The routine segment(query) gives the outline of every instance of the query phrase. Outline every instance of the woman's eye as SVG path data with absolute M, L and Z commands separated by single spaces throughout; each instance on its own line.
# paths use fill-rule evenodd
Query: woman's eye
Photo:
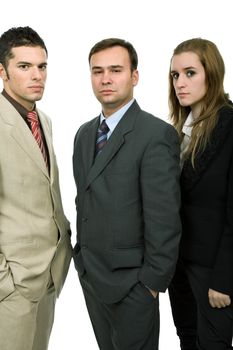
M 177 73 L 173 73 L 171 74 L 173 79 L 177 80 L 179 76 L 179 74 Z
M 188 77 L 192 77 L 195 73 L 194 71 L 190 70 L 188 71 L 186 72 L 188 73 L 186 73 Z

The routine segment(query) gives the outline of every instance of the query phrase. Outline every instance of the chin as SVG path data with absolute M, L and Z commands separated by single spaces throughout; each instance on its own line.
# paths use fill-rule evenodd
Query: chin
M 182 101 L 179 101 L 180 105 L 183 107 L 189 107 L 190 105 L 190 103 Z
M 34 101 L 38 101 L 42 99 L 43 94 L 35 94 L 35 96 L 33 96 L 31 100 Z

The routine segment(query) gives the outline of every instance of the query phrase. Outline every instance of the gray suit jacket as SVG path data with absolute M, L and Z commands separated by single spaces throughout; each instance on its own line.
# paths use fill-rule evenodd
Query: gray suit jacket
M 58 171 L 52 143 L 51 124 L 48 118 L 39 110 L 39 115 L 48 148 L 50 163 L 50 175 L 49 175 L 41 152 L 29 128 L 14 107 L 0 93 L 0 301 L 10 294 L 16 288 L 27 298 L 31 300 L 39 300 L 45 290 L 50 277 L 50 270 L 58 296 L 64 282 L 68 269 L 72 252 L 70 243 L 69 224 L 63 212 L 59 187 Z
M 73 159 L 74 175 L 77 187 L 77 244 L 75 248 L 74 259 L 80 278 L 86 273 L 98 297 L 106 303 L 117 302 L 126 295 L 132 286 L 139 281 L 153 289 L 160 291 L 165 291 L 173 275 L 177 257 L 180 234 L 180 227 L 179 210 L 180 204 L 179 181 L 179 143 L 176 131 L 172 126 L 157 118 L 141 110 L 135 101 L 120 121 L 103 150 L 94 161 L 96 135 L 99 122 L 99 117 L 83 125 L 76 134 Z

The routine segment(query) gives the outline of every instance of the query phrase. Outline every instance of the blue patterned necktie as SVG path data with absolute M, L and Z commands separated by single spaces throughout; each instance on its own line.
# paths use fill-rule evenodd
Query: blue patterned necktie
M 96 152 L 95 154 L 96 156 L 101 152 L 107 141 L 107 134 L 109 131 L 110 130 L 106 123 L 105 118 L 101 123 L 98 129 L 97 135 L 96 146 Z

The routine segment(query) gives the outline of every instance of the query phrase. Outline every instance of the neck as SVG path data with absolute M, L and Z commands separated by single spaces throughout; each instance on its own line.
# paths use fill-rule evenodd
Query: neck
M 198 104 L 193 106 L 192 105 L 191 109 L 193 117 L 193 119 L 196 119 L 200 116 L 202 108 L 202 105 Z

